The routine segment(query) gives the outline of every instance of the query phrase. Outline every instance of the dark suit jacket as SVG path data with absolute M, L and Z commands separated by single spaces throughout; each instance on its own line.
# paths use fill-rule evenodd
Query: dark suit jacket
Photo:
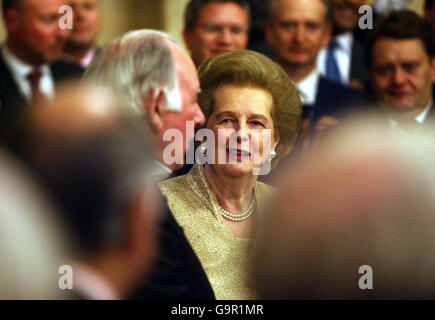
M 9 121 L 27 104 L 25 98 L 21 95 L 17 84 L 16 84 L 8 67 L 5 63 L 2 55 L 0 53 L 0 104 L 1 102 L 0 111 L 0 121 Z M 55 85 L 59 83 L 60 81 L 76 77 L 81 77 L 83 70 L 75 65 L 60 60 L 51 64 L 50 67 Z
M 214 293 L 207 277 L 197 257 L 184 234 L 183 230 L 178 224 L 169 209 L 165 200 L 163 215 L 159 230 L 160 242 L 160 251 L 157 262 L 150 277 L 144 283 L 140 284 L 130 299 L 141 300 L 215 300 Z M 176 173 L 171 176 L 172 178 L 178 174 Z M 178 175 L 184 172 L 180 171 Z
M 304 115 L 312 113 L 313 123 L 320 117 L 324 115 L 334 116 L 332 117 L 340 118 L 341 114 L 346 113 L 357 106 L 359 107 L 365 102 L 365 97 L 363 93 L 355 89 L 341 85 L 329 80 L 322 76 L 319 77 L 318 89 L 316 99 L 314 106 L 304 106 Z
M 358 79 L 364 85 L 366 89 L 370 86 L 370 81 L 368 73 L 365 66 L 364 57 L 364 47 L 363 43 L 359 41 L 355 36 L 352 47 L 351 63 L 350 66 L 350 80 L 354 79 Z

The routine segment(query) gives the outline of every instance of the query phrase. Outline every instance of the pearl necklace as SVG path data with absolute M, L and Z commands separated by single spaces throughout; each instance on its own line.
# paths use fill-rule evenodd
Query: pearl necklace
M 240 214 L 234 214 L 227 211 L 221 207 L 219 206 L 221 214 L 227 219 L 232 221 L 239 222 L 245 220 L 252 215 L 256 207 L 256 202 L 255 198 L 254 198 L 251 203 L 247 210 Z

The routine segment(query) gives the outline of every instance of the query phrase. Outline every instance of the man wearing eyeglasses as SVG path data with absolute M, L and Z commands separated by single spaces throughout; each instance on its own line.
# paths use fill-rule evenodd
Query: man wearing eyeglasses
M 250 22 L 249 3 L 245 0 L 190 0 L 186 7 L 185 11 L 183 37 L 186 44 L 191 53 L 192 59 L 197 67 L 205 60 L 213 56 L 227 52 L 245 49 L 248 43 L 248 37 Z

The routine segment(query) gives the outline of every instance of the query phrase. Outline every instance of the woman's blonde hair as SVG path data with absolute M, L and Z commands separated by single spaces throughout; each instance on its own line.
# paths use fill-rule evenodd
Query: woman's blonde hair
M 250 86 L 262 88 L 271 94 L 273 101 L 271 115 L 273 122 L 275 132 L 279 134 L 280 139 L 275 151 L 277 155 L 272 162 L 272 167 L 276 166 L 279 160 L 286 156 L 291 150 L 295 142 L 301 123 L 301 116 L 302 108 L 300 99 L 294 84 L 282 68 L 277 64 L 262 54 L 248 50 L 239 50 L 213 57 L 203 62 L 198 69 L 201 88 L 201 92 L 198 98 L 199 104 L 207 121 L 213 112 L 215 103 L 214 94 L 219 87 L 223 85 L 227 85 Z

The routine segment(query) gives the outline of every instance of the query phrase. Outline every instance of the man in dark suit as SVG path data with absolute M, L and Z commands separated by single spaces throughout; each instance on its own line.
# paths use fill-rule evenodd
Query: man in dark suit
M 331 16 L 333 27 L 331 40 L 328 47 L 322 48 L 318 56 L 317 67 L 321 75 L 325 75 L 328 79 L 363 90 L 368 86 L 369 80 L 368 74 L 364 66 L 364 31 L 359 29 L 358 24 L 360 16 L 358 11 L 361 6 L 367 4 L 367 0 L 330 0 Z
M 374 28 L 368 35 L 365 53 L 365 62 L 369 72 L 374 92 L 363 109 L 355 108 L 347 116 L 355 119 L 354 112 L 362 113 L 366 110 L 375 121 L 381 126 L 391 129 L 392 133 L 405 138 L 419 133 L 435 125 L 434 89 L 435 73 L 435 60 L 430 27 L 424 20 L 411 10 L 394 11 L 386 16 L 381 16 L 375 21 Z M 350 120 L 345 117 L 339 118 L 326 110 L 325 112 L 329 117 L 323 117 L 317 122 L 318 128 L 317 135 L 322 135 L 321 131 L 336 125 L 341 120 Z
M 435 113 L 433 93 L 433 84 L 435 80 L 435 68 L 434 51 L 430 28 L 426 22 L 411 10 L 394 11 L 386 17 L 381 17 L 376 21 L 374 30 L 370 33 L 367 44 L 366 59 L 376 96 L 376 105 L 387 120 L 390 127 L 398 132 L 412 130 L 412 126 L 416 130 L 422 127 L 435 125 Z
M 65 0 L 48 0 L 43 2 L 36 0 L 4 0 L 3 5 L 3 16 L 5 21 L 7 32 L 6 44 L 1 48 L 0 59 L 0 78 L 2 82 L 0 88 L 0 120 L 8 120 L 20 108 L 39 98 L 51 100 L 54 96 L 56 83 L 61 80 L 75 76 L 80 76 L 81 72 L 80 68 L 61 61 L 57 61 L 61 54 L 64 42 L 70 30 L 62 30 L 59 25 L 59 8 L 65 4 Z
M 101 29 L 101 5 L 100 0 L 69 0 L 69 4 L 73 10 L 73 23 L 74 27 L 71 31 L 63 50 L 65 60 L 75 63 L 85 69 L 99 53 L 100 51 L 96 44 L 96 40 Z
M 320 49 L 329 43 L 331 35 L 331 26 L 327 19 L 328 15 L 328 7 L 325 1 L 321 0 L 306 1 L 300 0 L 275 0 L 270 2 L 270 17 L 265 29 L 267 41 L 271 44 L 277 57 L 277 61 L 284 69 L 292 80 L 296 83 L 304 108 L 304 119 L 315 120 L 324 114 L 325 110 L 339 110 L 350 103 L 354 103 L 362 99 L 362 93 L 329 80 L 319 74 L 316 69 L 316 60 Z
M 197 102 L 197 96 L 199 89 L 199 82 L 194 63 L 187 53 L 167 34 L 153 30 L 138 30 L 127 33 L 109 44 L 106 48 L 88 67 L 84 77 L 86 81 L 93 81 L 109 87 L 120 96 L 124 105 L 141 117 L 155 144 L 154 162 L 157 168 L 154 174 L 156 180 L 162 180 L 185 165 L 185 152 L 188 147 L 188 141 L 194 138 L 194 127 L 202 125 L 205 121 L 204 116 Z M 167 207 L 160 226 L 161 246 L 161 253 L 151 278 L 143 284 L 138 283 L 137 293 L 131 297 L 137 299 L 208 299 L 214 299 L 214 293 L 198 259 L 186 238 L 183 231 Z M 166 136 L 175 129 L 182 139 L 171 140 Z M 172 146 L 175 150 L 175 159 L 166 150 Z

